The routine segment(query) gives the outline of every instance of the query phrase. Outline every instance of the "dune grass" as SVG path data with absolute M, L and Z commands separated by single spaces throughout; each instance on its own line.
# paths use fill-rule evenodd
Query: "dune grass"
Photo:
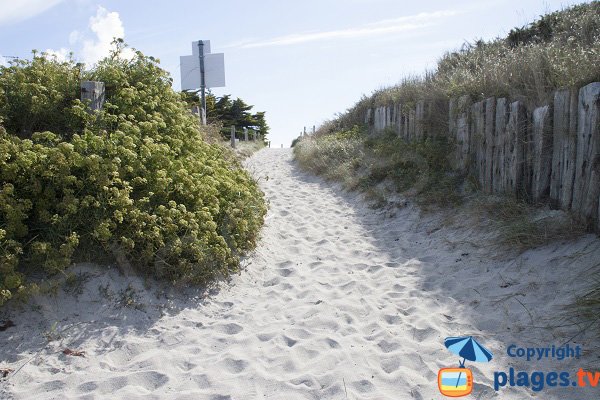
M 490 41 L 476 40 L 464 44 L 460 49 L 445 53 L 439 60 L 435 69 L 416 76 L 405 77 L 398 85 L 373 92 L 371 96 L 365 96 L 326 128 L 346 128 L 362 123 L 366 109 L 395 102 L 410 106 L 421 100 L 431 101 L 440 100 L 446 101 L 451 98 L 468 95 L 475 101 L 495 96 L 521 100 L 533 107 L 547 104 L 554 90 L 569 87 L 580 87 L 600 79 L 600 1 L 593 1 L 544 15 L 527 26 L 515 28 L 504 38 L 498 38 Z
M 434 138 L 419 142 L 407 142 L 390 131 L 384 134 L 368 137 L 356 126 L 349 130 L 341 131 L 335 134 L 303 138 L 294 147 L 295 157 L 303 168 L 329 180 L 340 182 L 347 190 L 358 190 L 378 199 L 386 196 L 385 190 L 403 194 L 414 199 L 423 206 L 436 204 L 447 205 L 455 205 L 461 202 L 458 188 L 465 178 L 451 169 L 449 158 L 451 145 L 444 137 Z
M 450 158 L 453 146 L 446 132 L 439 132 L 438 137 L 410 143 L 403 140 L 390 131 L 368 138 L 366 127 L 362 127 L 367 109 L 393 103 L 412 108 L 419 101 L 446 103 L 452 98 L 467 95 L 475 101 L 494 96 L 523 101 L 532 107 L 547 104 L 556 88 L 579 87 L 594 81 L 600 81 L 600 1 L 593 1 L 547 14 L 526 26 L 514 28 L 506 37 L 488 41 L 478 40 L 465 44 L 458 50 L 445 53 L 439 60 L 436 68 L 419 76 L 408 76 L 395 86 L 378 90 L 369 96 L 364 96 L 351 108 L 334 119 L 323 124 L 313 136 L 295 141 L 295 154 L 301 166 L 328 179 L 339 181 L 348 189 L 358 189 L 368 193 L 377 192 L 381 185 L 411 197 L 423 207 L 440 206 L 457 206 L 477 185 L 476 179 L 452 169 Z M 521 248 L 529 248 L 561 237 L 562 228 L 570 235 L 580 229 L 571 229 L 573 220 L 557 222 L 550 216 L 536 216 L 532 206 L 506 200 L 506 204 L 490 206 L 496 210 L 506 208 L 507 212 L 497 213 L 496 219 L 504 225 L 500 229 L 507 244 Z M 447 123 L 434 124 L 440 129 L 447 129 Z M 480 203 L 479 208 L 489 207 Z
M 600 79 L 600 1 L 593 1 L 544 15 L 529 25 L 511 30 L 507 37 L 487 41 L 477 40 L 465 44 L 458 50 L 445 53 L 439 60 L 435 69 L 416 76 L 406 77 L 397 85 L 375 91 L 369 96 L 364 96 L 351 108 L 321 126 L 313 136 L 300 138 L 295 141 L 294 154 L 301 167 L 327 179 L 341 182 L 345 189 L 362 191 L 379 206 L 386 204 L 395 192 L 414 201 L 424 209 L 450 207 L 493 229 L 497 234 L 497 245 L 519 252 L 558 240 L 568 240 L 584 233 L 583 227 L 575 222 L 569 214 L 507 197 L 483 195 L 477 192 L 477 179 L 452 169 L 451 155 L 454 146 L 445 132 L 423 141 L 407 142 L 390 131 L 372 136 L 367 135 L 364 118 L 368 109 L 393 103 L 413 108 L 418 101 L 447 104 L 450 99 L 465 95 L 476 101 L 491 97 L 504 97 L 525 102 L 530 108 L 549 104 L 554 91 L 561 88 L 580 87 Z M 600 290 L 597 286 L 582 296 L 577 305 L 585 316 L 597 318 L 600 308 Z M 589 273 L 600 281 L 599 265 Z M 448 129 L 443 122 L 438 129 Z

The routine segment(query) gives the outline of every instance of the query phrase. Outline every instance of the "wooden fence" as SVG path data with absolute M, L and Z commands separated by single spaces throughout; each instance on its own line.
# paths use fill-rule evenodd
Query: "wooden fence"
M 490 98 L 474 103 L 466 96 L 451 100 L 448 104 L 420 101 L 414 107 L 395 104 L 368 109 L 364 118 L 371 132 L 379 132 L 385 129 L 391 129 L 407 140 L 418 140 L 439 135 L 448 135 L 456 144 L 452 158 L 455 168 L 470 173 L 475 176 L 484 192 L 492 194 L 509 194 L 537 203 L 548 203 L 555 207 L 570 211 L 590 228 L 600 232 L 600 82 L 594 82 L 578 90 L 565 89 L 555 92 L 551 104 L 531 110 L 521 101 L 512 102 L 505 98 Z

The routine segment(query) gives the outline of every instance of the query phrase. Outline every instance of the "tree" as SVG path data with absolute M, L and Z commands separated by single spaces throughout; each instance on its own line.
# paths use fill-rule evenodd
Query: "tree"
M 237 98 L 233 101 L 230 95 L 225 95 L 218 97 L 209 92 L 206 96 L 207 110 L 207 123 L 219 123 L 223 125 L 222 134 L 228 139 L 230 135 L 230 126 L 236 126 L 236 132 L 240 132 L 245 128 L 256 131 L 264 138 L 268 135 L 269 127 L 266 122 L 265 116 L 265 112 L 257 112 L 253 114 L 251 112 L 254 106 L 246 104 L 244 100 Z M 187 92 L 183 92 L 183 99 L 190 105 L 195 105 L 200 103 L 198 95 Z

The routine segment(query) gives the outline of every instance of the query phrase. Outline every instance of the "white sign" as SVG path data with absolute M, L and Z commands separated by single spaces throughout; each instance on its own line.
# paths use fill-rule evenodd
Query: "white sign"
M 210 40 L 206 40 L 202 41 L 204 45 L 204 55 L 209 54 L 211 53 L 211 49 Z M 199 41 L 195 41 L 193 42 L 192 43 L 192 55 L 199 56 L 199 47 L 198 45 Z
M 180 56 L 181 90 L 192 90 L 199 89 L 201 80 L 200 61 L 198 45 L 198 41 L 192 43 L 192 56 Z M 225 86 L 225 78 L 224 55 L 223 53 L 210 54 L 210 41 L 203 41 L 204 45 L 205 86 L 209 88 Z
M 225 87 L 224 53 L 217 53 L 215 54 L 208 54 L 204 56 L 205 76 L 205 84 L 207 88 L 220 87 Z M 192 90 L 200 88 L 200 65 L 199 56 L 180 56 L 181 80 L 181 90 Z

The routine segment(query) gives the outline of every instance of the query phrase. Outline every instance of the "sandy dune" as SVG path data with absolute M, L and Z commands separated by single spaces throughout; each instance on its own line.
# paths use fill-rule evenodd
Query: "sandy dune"
M 600 260 L 600 241 L 591 235 L 574 242 L 553 244 L 514 258 L 484 246 L 485 231 L 470 227 L 445 227 L 443 215 L 422 216 L 411 206 L 393 210 L 373 211 L 354 194 L 344 194 L 331 185 L 301 172 L 293 162 L 290 150 L 265 149 L 247 161 L 247 167 L 258 179 L 271 205 L 258 249 L 244 261 L 245 271 L 209 294 L 198 290 L 169 289 L 135 278 L 123 278 L 113 269 L 107 273 L 92 265 L 77 266 L 83 279 L 55 297 L 38 299 L 21 311 L 5 311 L 0 320 L 10 318 L 17 326 L 0 333 L 0 366 L 16 370 L 0 383 L 0 398 L 31 399 L 313 399 L 440 399 L 436 377 L 439 368 L 457 366 L 459 359 L 444 348 L 443 341 L 446 336 L 473 335 L 495 354 L 490 364 L 466 363 L 474 372 L 475 389 L 470 398 L 532 399 L 597 399 L 600 389 L 548 388 L 536 394 L 529 388 L 504 388 L 497 392 L 493 388 L 493 371 L 507 371 L 511 366 L 524 371 L 577 371 L 580 367 L 598 369 L 597 326 L 578 335 L 571 343 L 583 345 L 584 356 L 578 360 L 530 362 L 507 357 L 505 348 L 513 343 L 523 347 L 561 345 L 586 327 L 574 325 L 562 308 L 586 283 L 584 272 Z M 85 351 L 85 357 L 62 354 L 65 349 Z

